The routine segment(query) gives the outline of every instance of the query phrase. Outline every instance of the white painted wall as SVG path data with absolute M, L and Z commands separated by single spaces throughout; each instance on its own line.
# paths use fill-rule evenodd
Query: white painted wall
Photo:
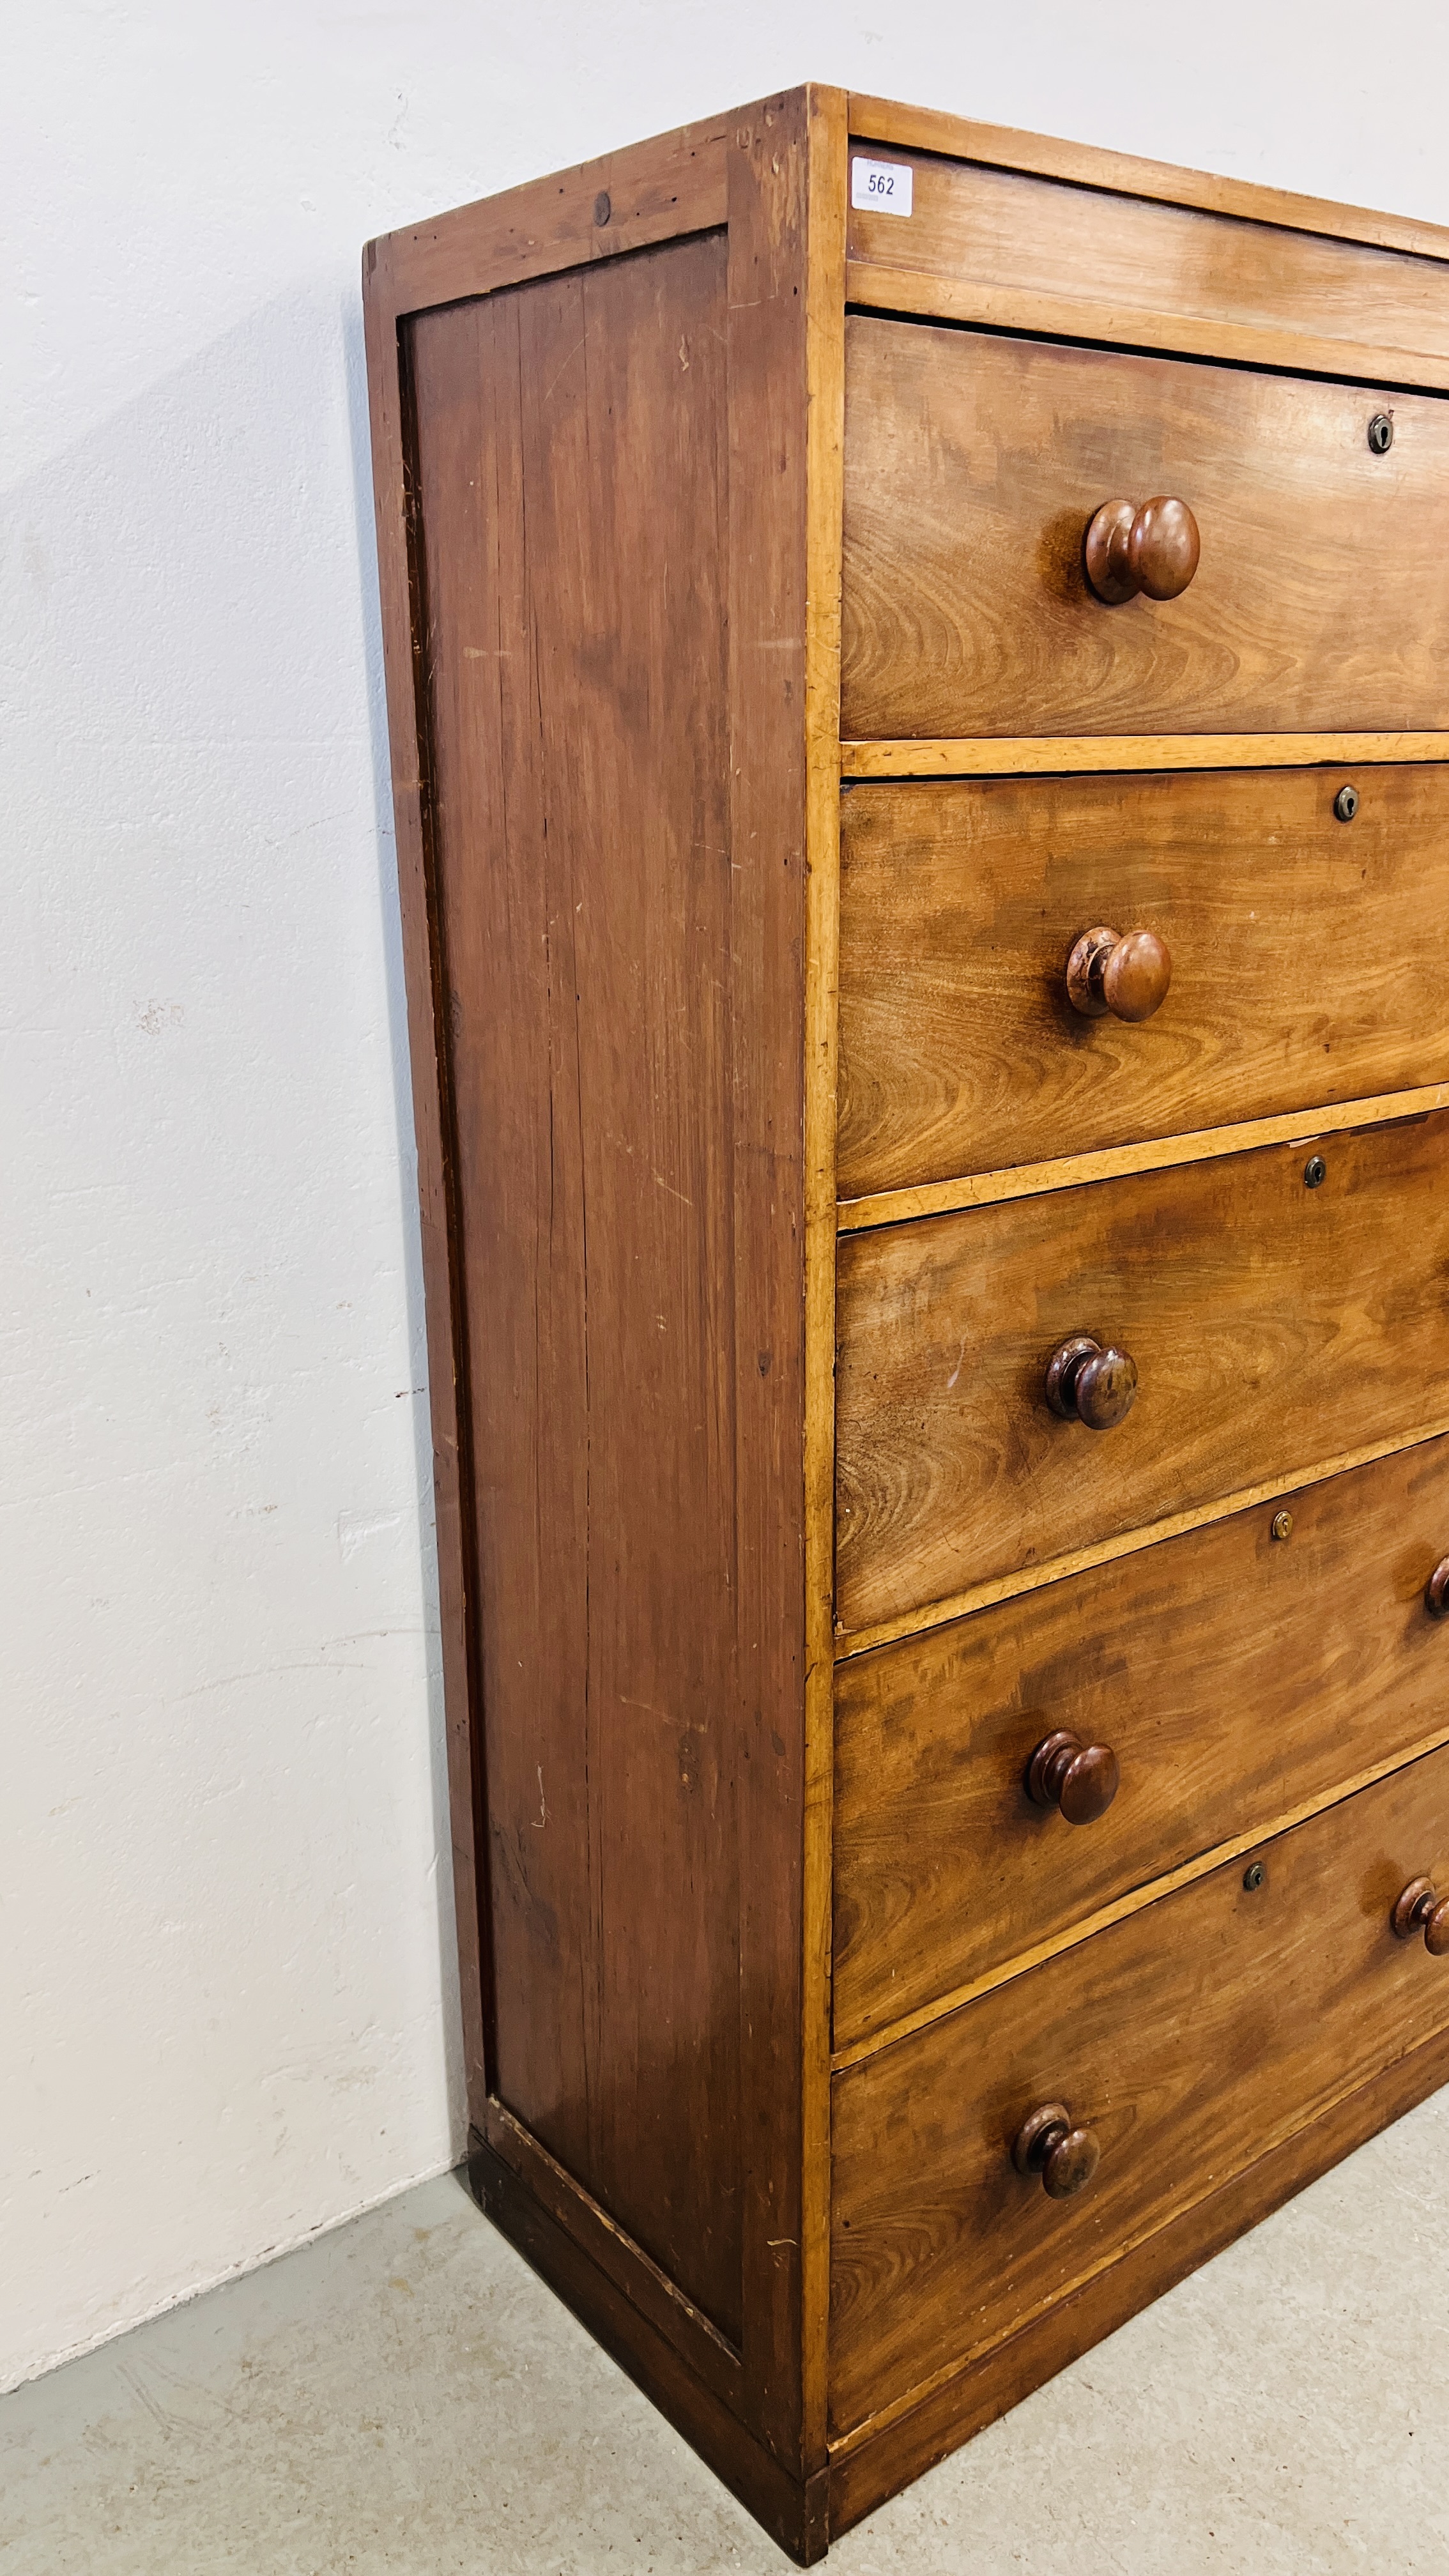
M 0 1696 L 0 2384 L 39 2369 L 447 2162 L 460 2146 L 412 1172 L 363 425 L 357 255 L 368 234 L 806 76 L 1449 221 L 1442 132 L 1449 36 L 1438 0 L 1193 0 L 738 0 L 712 5 L 276 0 L 51 0 L 6 18 L 0 120 L 5 220 L 0 668 L 4 796 L 0 1005 L 4 1065 Z

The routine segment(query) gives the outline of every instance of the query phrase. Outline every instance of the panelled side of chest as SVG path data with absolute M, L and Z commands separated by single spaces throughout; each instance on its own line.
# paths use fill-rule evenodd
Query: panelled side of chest
M 474 2189 L 489 2212 L 784 2544 L 808 2564 L 825 2543 L 829 1853 L 833 965 L 844 116 L 836 93 L 800 89 L 372 245 L 365 270 L 379 545 L 423 1226 L 457 1909 Z

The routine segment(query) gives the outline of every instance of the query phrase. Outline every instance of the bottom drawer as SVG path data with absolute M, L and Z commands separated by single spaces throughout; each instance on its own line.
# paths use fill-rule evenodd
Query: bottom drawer
M 834 2087 L 831 2333 L 831 2431 L 842 2435 L 970 2353 L 984 2351 L 1204 2197 L 1449 2022 L 1449 1956 L 1431 1955 L 1422 1930 L 1400 1939 L 1391 1921 L 1397 1899 L 1418 1878 L 1449 1894 L 1449 1749 L 1421 1761 L 837 2076 Z M 1100 2151 L 1095 2173 L 1073 2197 L 1051 2198 L 1038 2176 L 1016 2170 L 1012 2146 L 1032 2112 L 1057 2102 Z M 1054 2180 L 1090 2157 L 1065 2148 Z

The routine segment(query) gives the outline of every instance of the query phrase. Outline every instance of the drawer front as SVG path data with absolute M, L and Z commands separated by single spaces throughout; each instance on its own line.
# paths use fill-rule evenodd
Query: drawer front
M 841 878 L 839 1191 L 846 1198 L 1367 1096 L 1449 1077 L 1449 980 L 1444 976 L 1444 912 L 1449 890 L 1449 767 L 1426 766 L 856 786 L 843 799 Z M 1067 960 L 1081 934 L 1098 927 L 1152 933 L 1169 952 L 1167 995 L 1145 1021 L 1080 1012 L 1068 997 Z M 1347 780 L 1359 796 L 1351 822 L 1335 816 L 1335 798 Z
M 1449 1623 L 1426 1607 L 1425 1581 L 1449 1552 L 1449 1440 L 1441 1439 L 839 1666 L 836 1681 L 834 1999 L 836 2046 L 846 2047 L 1057 1935 L 1136 1887 L 1339 1788 L 1449 1729 Z M 1056 1732 L 1115 1755 L 1120 1782 L 1107 1810 L 1074 1823 L 1027 1793 L 1033 1751 Z M 1293 1526 L 1285 1538 L 1271 1534 L 1286 1507 Z
M 1449 1113 L 1266 1149 L 849 1236 L 838 1247 L 837 1616 L 845 1630 L 865 1629 L 993 1579 L 1263 1484 L 1304 1480 L 1336 1458 L 1449 1422 Z M 1046 1371 L 1055 1349 L 1077 1335 L 1126 1350 L 1139 1371 L 1134 1409 L 1111 1430 L 1057 1417 L 1046 1400 Z
M 1404 1886 L 1423 1875 L 1443 1890 L 1449 1865 L 1449 1753 L 1437 1753 L 1260 1848 L 1263 1882 L 1251 1890 L 1238 1860 L 834 2079 L 831 2358 L 832 2429 L 844 2433 L 958 2357 L 989 2347 L 1449 2023 L 1449 1958 L 1430 1956 L 1423 1938 L 1397 1939 L 1390 1914 Z M 1096 2176 L 1075 2198 L 1055 2200 L 1012 2164 L 1012 2142 L 1033 2110 L 1058 2101 L 1101 2147 Z
M 1356 386 L 856 316 L 847 321 L 842 727 L 847 738 L 1226 731 L 1438 729 L 1449 722 L 1449 412 L 1441 400 Z M 1202 559 L 1180 597 L 1102 605 L 1086 584 L 1082 553 L 1087 524 L 1103 502 L 1168 494 L 1186 502 L 1198 522 Z M 1395 433 L 1387 455 L 1371 451 L 1368 422 L 1389 410 Z
M 1288 339 L 1317 343 L 1311 363 L 1343 375 L 1359 365 L 1354 344 L 1398 353 L 1392 379 L 1443 385 L 1449 376 L 1449 280 L 1442 266 L 1400 248 L 1327 236 L 1205 209 L 945 156 L 943 152 L 864 142 L 852 148 L 865 156 L 905 163 L 912 171 L 912 216 L 852 206 L 848 215 L 848 258 L 866 271 L 851 282 L 851 300 L 885 304 L 898 287 L 932 278 L 945 299 L 936 309 L 951 319 L 999 320 L 1091 337 L 1111 314 L 1114 337 L 1143 346 L 1212 348 L 1215 336 L 1235 359 L 1260 355 L 1280 365 Z M 871 268 L 892 272 L 890 282 L 869 276 Z M 1181 174 L 1162 174 L 1169 191 Z

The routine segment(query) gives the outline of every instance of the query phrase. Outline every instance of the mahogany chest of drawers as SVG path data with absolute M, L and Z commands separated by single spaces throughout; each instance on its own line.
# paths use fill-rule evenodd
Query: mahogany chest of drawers
M 484 2206 L 784 2544 L 809 2564 L 839 2531 L 1449 2075 L 1449 232 L 808 88 L 393 235 L 365 255 L 378 534 L 426 1273 L 453 1848 L 476 2190 Z

